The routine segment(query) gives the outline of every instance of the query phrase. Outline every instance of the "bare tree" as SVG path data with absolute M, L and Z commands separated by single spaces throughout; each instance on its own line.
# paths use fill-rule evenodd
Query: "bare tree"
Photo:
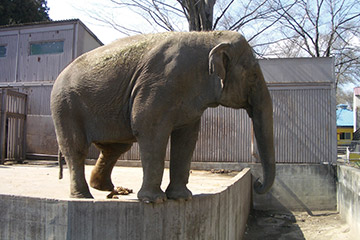
M 138 26 L 134 26 L 131 24 L 124 24 L 124 20 L 129 20 L 124 18 L 123 20 L 122 13 L 124 9 L 133 11 L 137 19 L 140 17 L 146 25 L 151 27 L 150 31 L 154 31 L 156 29 L 160 29 L 168 31 L 177 31 L 182 30 L 177 27 L 179 21 L 183 21 L 185 16 L 181 7 L 179 7 L 177 1 L 173 0 L 169 1 L 159 0 L 105 0 L 100 4 L 95 4 L 86 10 L 85 10 L 90 17 L 99 23 L 103 24 L 105 26 L 110 26 L 121 33 L 127 35 L 138 34 L 143 32 Z M 120 18 L 123 21 L 119 21 Z
M 315 57 L 335 57 L 336 84 L 336 88 L 349 82 L 360 78 L 359 72 L 360 62 L 360 54 L 359 50 L 360 46 L 355 43 L 359 36 L 360 10 L 360 5 L 359 1 L 353 0 L 294 0 L 291 8 L 288 8 L 290 1 L 282 0 L 273 1 L 273 18 L 277 19 L 282 16 L 278 22 L 279 26 L 279 34 L 283 40 L 274 45 L 269 53 L 279 57 L 289 56 L 294 57 L 306 56 Z
M 147 22 L 154 27 L 159 27 L 164 30 L 171 31 L 182 30 L 177 27 L 177 23 L 186 19 L 188 23 L 188 31 L 207 31 L 212 30 L 213 22 L 213 10 L 216 0 L 172 0 L 168 1 L 162 0 L 108 0 L 115 6 L 128 8 L 140 15 Z M 106 22 L 112 25 L 116 25 L 114 21 L 108 21 L 110 20 L 109 16 L 105 17 L 103 15 L 97 19 L 103 22 L 106 18 Z M 131 31 L 130 29 L 126 28 L 126 29 Z
M 193 31 L 208 31 L 218 29 L 224 29 L 244 32 L 244 26 L 249 26 L 259 20 L 264 20 L 271 13 L 272 9 L 269 9 L 266 3 L 271 0 L 248 0 L 244 1 L 226 0 L 132 0 L 108 0 L 103 3 L 110 8 L 112 13 L 123 8 L 129 9 L 136 13 L 154 29 L 160 29 L 168 31 L 182 31 L 186 30 Z M 113 27 L 117 30 L 125 34 L 129 35 L 140 32 L 136 27 L 126 26 L 119 24 L 113 14 L 109 14 L 109 11 L 103 12 L 97 8 L 94 10 L 89 11 L 89 16 L 99 22 Z M 252 35 L 248 37 L 251 40 L 269 28 L 273 23 L 268 22 L 257 25 L 262 29 L 261 30 L 251 31 Z

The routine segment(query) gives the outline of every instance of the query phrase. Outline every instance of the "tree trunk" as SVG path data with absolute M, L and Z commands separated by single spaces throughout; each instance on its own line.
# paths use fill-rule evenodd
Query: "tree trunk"
M 181 2 L 183 6 L 186 9 L 187 13 L 187 19 L 189 23 L 189 31 L 211 31 L 213 26 L 213 10 L 216 0 L 185 0 Z

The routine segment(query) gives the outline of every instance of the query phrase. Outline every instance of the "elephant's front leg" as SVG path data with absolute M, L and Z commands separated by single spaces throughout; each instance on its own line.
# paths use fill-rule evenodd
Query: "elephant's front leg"
M 160 188 L 163 176 L 165 155 L 166 153 L 166 148 L 170 132 L 160 128 L 155 132 L 150 131 L 152 130 L 145 131 L 144 135 L 140 133 L 137 137 L 138 142 L 140 151 L 140 156 L 142 164 L 143 170 L 143 181 L 142 186 L 140 190 L 137 195 L 139 200 L 146 202 L 150 202 L 159 203 L 165 201 L 167 198 L 165 193 Z
M 190 190 L 186 186 L 188 182 L 190 170 L 191 160 L 198 136 L 199 129 L 200 125 L 200 119 L 198 121 L 183 128 L 173 131 L 171 135 L 171 143 L 170 166 L 170 183 L 166 190 L 166 194 L 169 199 L 181 199 L 188 200 L 192 198 L 192 194 Z

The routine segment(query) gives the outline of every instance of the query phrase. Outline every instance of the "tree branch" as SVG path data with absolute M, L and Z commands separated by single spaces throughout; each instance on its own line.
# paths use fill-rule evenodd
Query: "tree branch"
M 231 0 L 230 2 L 225 8 L 222 12 L 219 17 L 217 17 L 214 24 L 213 29 L 216 29 L 217 25 L 219 21 L 225 14 L 232 4 L 233 4 L 234 0 Z

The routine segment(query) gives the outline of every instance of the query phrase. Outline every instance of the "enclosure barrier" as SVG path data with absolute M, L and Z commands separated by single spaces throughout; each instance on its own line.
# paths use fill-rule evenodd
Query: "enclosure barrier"
M 338 210 L 342 218 L 346 220 L 347 224 L 350 226 L 352 239 L 358 239 L 360 232 L 360 188 L 359 184 L 360 180 L 360 169 L 340 164 L 337 164 L 337 174 L 338 178 L 337 189 Z
M 137 200 L 113 199 L 104 200 L 98 199 L 56 199 L 32 197 L 28 196 L 0 194 L 0 239 L 35 239 L 39 240 L 58 239 L 107 239 L 156 240 L 160 239 L 173 240 L 200 240 L 204 239 L 225 240 L 241 240 L 244 235 L 251 202 L 251 193 L 252 185 L 250 169 L 244 169 L 212 193 L 193 194 L 193 200 L 185 201 L 169 200 L 163 203 L 153 204 L 154 203 L 145 204 Z

